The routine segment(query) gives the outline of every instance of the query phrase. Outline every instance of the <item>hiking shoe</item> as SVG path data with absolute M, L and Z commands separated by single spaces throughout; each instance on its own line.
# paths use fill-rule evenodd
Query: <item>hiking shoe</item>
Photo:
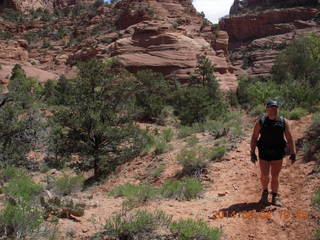
M 268 190 L 266 189 L 264 190 L 263 190 L 260 201 L 258 202 L 265 204 L 269 203 L 268 202 Z
M 279 195 L 278 193 L 272 193 L 272 204 L 278 206 L 280 206 L 281 208 L 282 204 L 280 200 Z

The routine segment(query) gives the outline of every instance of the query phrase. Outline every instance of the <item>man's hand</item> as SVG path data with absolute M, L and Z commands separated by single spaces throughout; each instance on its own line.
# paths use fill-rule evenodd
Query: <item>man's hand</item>
M 257 161 L 257 157 L 255 153 L 255 151 L 252 151 L 250 152 L 251 156 L 251 162 L 254 163 Z
M 292 155 L 291 153 L 289 158 L 291 161 L 293 165 L 296 160 L 296 155 L 294 152 Z

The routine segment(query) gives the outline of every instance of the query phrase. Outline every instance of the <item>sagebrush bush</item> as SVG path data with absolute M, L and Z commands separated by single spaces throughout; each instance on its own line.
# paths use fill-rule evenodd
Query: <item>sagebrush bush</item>
M 188 200 L 199 197 L 203 189 L 203 187 L 200 181 L 196 179 L 192 178 L 187 178 L 185 177 L 180 180 L 167 180 L 164 184 L 161 189 L 161 195 L 164 197 L 168 198 L 172 198 L 180 200 Z
M 208 226 L 206 222 L 202 220 L 197 220 L 189 219 L 185 220 L 184 219 L 176 221 L 175 221 L 170 224 L 170 228 L 171 232 L 176 233 L 178 236 L 178 240 L 188 240 L 201 239 L 216 240 L 220 238 L 221 234 L 221 230 L 218 228 L 212 228 Z
M 197 130 L 192 127 L 186 126 L 181 126 L 178 131 L 177 137 L 180 138 L 178 139 L 184 138 L 188 136 L 192 135 L 192 134 L 197 132 Z
M 261 104 L 258 105 L 253 107 L 250 112 L 250 115 L 256 116 L 261 115 L 265 112 L 265 106 Z
M 167 152 L 171 149 L 171 145 L 166 142 L 167 141 L 161 138 L 156 138 L 154 144 L 155 149 L 154 153 L 157 155 L 159 155 Z
M 121 213 L 108 219 L 104 227 L 105 233 L 109 236 L 114 237 L 118 239 L 144 239 L 144 234 L 151 234 L 162 227 L 168 227 L 171 221 L 171 217 L 167 216 L 163 211 L 148 212 L 144 210 L 139 210 L 134 213 Z
M 20 168 L 4 164 L 0 164 L 0 182 L 6 182 L 14 178 L 22 177 L 27 175 L 27 170 L 23 168 Z
M 187 175 L 193 175 L 199 172 L 201 172 L 202 169 L 206 167 L 207 163 L 207 149 L 199 147 L 195 147 L 191 149 L 183 148 L 177 156 L 176 158 L 177 162 L 183 166 L 182 172 Z
M 221 158 L 225 154 L 228 149 L 228 147 L 226 146 L 216 146 L 212 148 L 211 148 L 208 153 L 207 156 L 208 159 L 213 160 Z
M 312 201 L 315 207 L 319 209 L 317 210 L 320 210 L 320 189 L 316 190 L 314 193 L 314 197 L 313 195 Z
M 119 197 L 124 197 L 129 200 L 135 202 L 144 202 L 149 200 L 157 196 L 158 192 L 158 190 L 154 188 L 149 185 L 141 184 L 143 185 L 135 185 L 128 183 L 126 184 L 120 185 L 114 188 L 108 192 L 109 197 L 110 196 Z
M 11 179 L 8 184 L 4 187 L 3 192 L 10 197 L 14 199 L 18 202 L 21 201 L 31 201 L 37 197 L 42 188 L 41 186 L 33 182 L 29 176 L 19 176 Z
M 55 180 L 53 184 L 54 186 L 54 190 L 59 194 L 64 195 L 68 195 L 72 193 L 73 192 L 81 190 L 83 186 L 85 178 L 81 175 L 73 176 L 71 176 L 64 174 L 64 176 Z
M 8 203 L 5 207 L 0 213 L 0 234 L 3 236 L 14 237 L 14 239 L 25 239 L 24 237 L 28 234 L 37 229 L 43 221 L 43 214 L 40 208 L 30 202 L 26 201 L 21 201 L 16 205 Z
M 192 136 L 191 136 L 187 138 L 186 138 L 185 142 L 186 142 L 188 147 L 192 147 L 196 145 L 198 142 L 199 144 L 199 139 L 194 135 Z
M 152 178 L 156 178 L 160 177 L 160 176 L 164 170 L 165 166 L 164 164 L 160 164 L 160 166 L 150 171 L 150 173 L 149 173 Z
M 162 137 L 166 142 L 170 142 L 174 136 L 174 132 L 171 128 L 167 128 L 163 130 L 162 133 Z
M 301 108 L 296 108 L 292 110 L 288 113 L 288 118 L 292 120 L 297 120 L 304 116 L 308 113 L 305 109 Z
M 304 142 L 304 160 L 306 161 L 310 161 L 314 160 L 316 161 L 318 166 L 320 165 L 320 118 L 320 113 L 316 113 L 312 115 L 312 122 L 308 129 L 306 133 L 306 136 Z
M 43 212 L 38 204 L 39 200 L 38 197 L 42 187 L 31 180 L 31 177 L 24 175 L 18 176 L 12 178 L 4 188 L 3 192 L 7 195 L 8 199 L 5 204 L 5 208 L 1 210 L 0 215 L 0 232 L 2 236 L 9 237 L 13 237 L 17 239 L 23 238 L 28 234 L 37 229 L 43 221 Z

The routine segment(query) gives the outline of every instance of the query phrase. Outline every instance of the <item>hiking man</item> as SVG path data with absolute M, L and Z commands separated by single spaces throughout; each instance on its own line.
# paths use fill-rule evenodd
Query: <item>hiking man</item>
M 282 206 L 279 196 L 278 190 L 279 186 L 279 174 L 282 168 L 283 158 L 286 154 L 286 146 L 288 146 L 288 150 L 290 154 L 290 159 L 293 164 L 296 160 L 296 154 L 294 142 L 291 133 L 288 121 L 284 118 L 278 116 L 278 105 L 277 101 L 271 100 L 266 103 L 266 115 L 260 118 L 255 124 L 251 140 L 251 160 L 254 164 L 257 160 L 255 152 L 256 145 L 258 147 L 259 155 L 259 162 L 261 174 L 262 193 L 260 202 L 264 204 L 268 203 L 268 193 L 269 174 L 271 168 L 271 184 L 272 204 L 279 206 Z M 287 141 L 284 140 L 284 135 Z M 258 141 L 259 134 L 260 136 Z

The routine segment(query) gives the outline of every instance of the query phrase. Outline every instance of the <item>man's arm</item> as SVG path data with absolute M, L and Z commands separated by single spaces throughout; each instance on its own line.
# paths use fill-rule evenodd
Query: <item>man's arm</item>
M 251 139 L 251 152 L 254 152 L 256 147 L 257 141 L 258 138 L 260 133 L 260 129 L 261 129 L 259 121 L 257 121 L 254 127 L 253 133 Z
M 289 148 L 289 153 L 291 154 L 295 154 L 296 152 L 294 141 L 292 136 L 290 127 L 289 123 L 285 118 L 285 136 L 287 140 Z

